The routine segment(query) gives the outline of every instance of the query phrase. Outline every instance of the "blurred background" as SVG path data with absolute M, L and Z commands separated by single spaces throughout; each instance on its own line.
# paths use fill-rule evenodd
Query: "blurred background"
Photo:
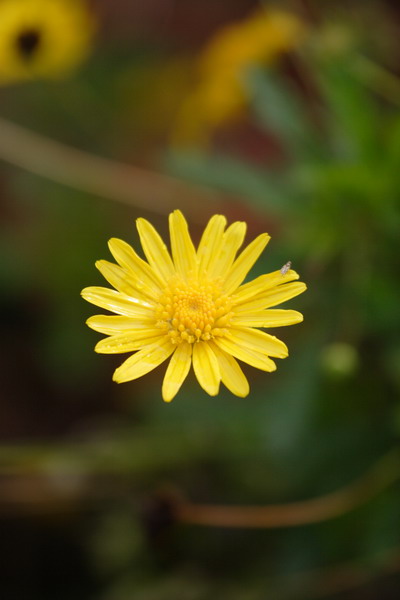
M 1 596 L 8 599 L 223 600 L 396 599 L 400 592 L 400 310 L 399 306 L 400 156 L 400 12 L 397 0 L 293 0 L 281 1 L 113 0 L 0 0 L 0 321 L 0 512 Z M 304 324 L 274 332 L 289 345 L 291 356 L 271 375 L 245 367 L 252 389 L 248 398 L 238 399 L 225 390 L 210 399 L 191 378 L 170 406 L 162 402 L 160 390 L 164 367 L 137 381 L 119 386 L 111 381 L 113 370 L 125 357 L 96 355 L 92 349 L 100 337 L 85 326 L 85 319 L 98 311 L 80 299 L 81 288 L 104 283 L 93 262 L 108 257 L 107 239 L 121 237 L 140 250 L 134 219 L 145 216 L 166 237 L 168 212 L 177 207 L 185 213 L 195 242 L 212 214 L 248 221 L 248 240 L 267 230 L 273 238 L 251 275 L 277 270 L 290 259 L 310 289 L 287 306 L 304 312 Z M 260 506 L 286 506 L 290 521 L 278 517 L 265 527 L 200 526 L 179 518 L 178 504 L 188 501 L 205 505 Z

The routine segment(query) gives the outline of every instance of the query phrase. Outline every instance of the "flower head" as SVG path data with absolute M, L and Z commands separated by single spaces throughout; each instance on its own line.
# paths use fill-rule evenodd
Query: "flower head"
M 0 83 L 4 84 L 43 77 L 62 77 L 78 64 L 87 54 L 94 29 L 94 22 L 84 0 L 0 0 Z
M 199 56 L 198 65 L 197 82 L 184 100 L 180 109 L 173 134 L 173 139 L 177 145 L 192 143 L 205 143 L 213 130 L 220 125 L 232 120 L 238 116 L 249 102 L 249 98 L 244 79 L 247 70 L 251 67 L 269 64 L 284 53 L 297 48 L 304 41 L 306 26 L 298 17 L 288 12 L 261 9 L 251 14 L 243 20 L 229 24 L 222 28 L 212 37 Z
M 100 259 L 95 265 L 115 290 L 101 287 L 88 287 L 81 292 L 85 300 L 117 314 L 92 316 L 87 321 L 89 327 L 108 336 L 97 344 L 96 351 L 102 353 L 135 352 L 114 372 L 114 380 L 119 383 L 136 379 L 149 372 L 171 357 L 163 382 L 162 393 L 164 401 L 171 401 L 183 384 L 192 363 L 198 382 L 211 397 L 218 393 L 221 380 L 234 395 L 245 397 L 249 391 L 249 384 L 236 359 L 269 373 L 277 368 L 272 358 L 284 358 L 289 354 L 286 345 L 276 337 L 258 329 L 294 324 L 304 320 L 300 312 L 273 308 L 306 290 L 305 283 L 297 282 L 298 274 L 290 269 L 283 273 L 279 270 L 258 277 L 243 285 L 244 280 L 270 239 L 267 234 L 261 234 L 237 256 L 246 234 L 246 223 L 236 221 L 226 229 L 226 218 L 221 215 L 212 216 L 196 250 L 190 237 L 187 224 L 181 212 L 177 210 L 170 214 L 169 220 L 172 257 L 157 231 L 146 219 L 137 219 L 137 226 L 142 246 L 147 262 L 141 259 L 127 242 L 114 238 L 110 240 L 109 247 L 118 265 Z

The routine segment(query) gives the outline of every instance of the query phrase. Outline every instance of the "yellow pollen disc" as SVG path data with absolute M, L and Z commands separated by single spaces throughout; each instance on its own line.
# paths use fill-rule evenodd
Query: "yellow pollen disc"
M 178 344 L 184 341 L 191 343 L 202 340 L 207 341 L 218 335 L 224 335 L 225 331 L 223 328 L 228 326 L 231 317 L 230 308 L 230 298 L 222 293 L 220 285 L 216 281 L 200 283 L 196 281 L 186 283 L 179 280 L 171 280 L 159 301 L 157 309 L 157 316 L 158 326 L 166 330 L 169 336 L 174 343 Z

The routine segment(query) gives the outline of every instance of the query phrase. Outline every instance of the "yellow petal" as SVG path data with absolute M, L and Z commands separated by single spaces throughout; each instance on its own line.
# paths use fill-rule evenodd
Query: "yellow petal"
M 145 329 L 141 330 L 132 330 L 110 336 L 98 342 L 94 350 L 99 353 L 112 354 L 130 352 L 138 350 L 153 343 L 162 341 L 165 337 L 165 333 L 160 333 L 160 329 Z
M 96 315 L 89 318 L 86 323 L 91 329 L 107 335 L 111 335 L 128 330 L 134 330 L 150 328 L 154 323 L 154 319 L 134 318 L 124 316 Z
M 214 343 L 210 342 L 211 347 L 218 360 L 221 374 L 221 379 L 225 386 L 235 395 L 241 397 L 246 397 L 249 392 L 249 384 L 241 368 L 233 356 L 225 352 Z
M 210 263 L 208 271 L 210 277 L 214 277 L 225 276 L 233 263 L 237 252 L 243 243 L 247 227 L 245 222 L 234 222 L 223 234 L 221 247 L 219 252 L 213 256 L 212 260 Z
M 245 327 L 240 327 L 234 328 L 232 327 L 226 335 L 226 337 L 236 344 L 247 348 L 273 357 L 284 358 L 288 356 L 288 350 L 286 345 L 276 337 L 259 330 Z
M 155 272 L 156 272 L 163 282 L 167 281 L 174 276 L 176 272 L 172 260 L 165 244 L 153 226 L 146 220 L 140 217 L 136 222 L 143 250 L 149 263 Z
M 220 372 L 218 360 L 207 342 L 200 341 L 194 344 L 193 349 L 193 366 L 196 377 L 201 386 L 209 395 L 214 396 L 218 394 L 220 381 Z
M 232 325 L 238 325 L 248 327 L 276 327 L 292 325 L 303 321 L 303 316 L 300 312 L 292 310 L 274 309 L 261 311 L 256 311 L 248 313 L 243 313 L 232 318 Z
M 174 351 L 176 347 L 168 338 L 164 338 L 164 340 L 145 347 L 128 358 L 114 373 L 113 380 L 120 383 L 136 379 L 146 374 L 155 368 L 167 359 Z
M 118 291 L 123 293 L 130 297 L 134 297 L 153 304 L 154 295 L 151 290 L 147 290 L 147 294 L 143 292 L 143 284 L 142 287 L 142 291 L 137 288 L 135 284 L 135 280 L 132 275 L 117 265 L 105 260 L 98 260 L 95 264 L 98 269 L 106 280 Z
M 183 342 L 177 346 L 177 348 L 172 356 L 166 371 L 162 388 L 162 394 L 164 401 L 169 402 L 174 398 L 184 381 L 190 369 L 192 352 L 192 345 L 186 342 Z
M 137 285 L 143 284 L 147 288 L 152 290 L 156 294 L 160 292 L 163 284 L 163 280 L 158 275 L 150 266 L 147 262 L 140 258 L 131 246 L 122 240 L 115 238 L 113 238 L 108 241 L 109 248 L 115 259 L 122 267 L 135 275 L 135 280 Z
M 266 246 L 271 237 L 267 234 L 261 234 L 247 246 L 233 264 L 225 280 L 224 287 L 227 294 L 230 294 L 238 288 L 243 281 Z
M 234 310 L 235 314 L 240 314 L 264 309 L 276 306 L 302 293 L 307 289 L 305 284 L 301 282 L 295 282 L 273 288 L 266 292 L 253 297 L 243 303 L 234 306 Z
M 233 301 L 235 304 L 239 304 L 274 287 L 292 281 L 299 279 L 299 275 L 293 270 L 289 270 L 284 276 L 280 271 L 275 271 L 271 273 L 262 275 L 251 281 L 245 284 L 240 286 L 233 296 Z
M 93 286 L 85 288 L 81 293 L 82 297 L 89 302 L 95 305 L 108 310 L 112 312 L 134 318 L 138 318 L 142 317 L 147 318 L 152 318 L 154 315 L 154 310 L 152 305 L 146 302 L 130 297 L 111 289 Z
M 224 337 L 216 337 L 215 342 L 222 350 L 240 360 L 254 367 L 264 371 L 271 372 L 276 370 L 276 365 L 269 357 L 261 353 L 238 345 L 231 340 Z
M 209 221 L 205 229 L 198 247 L 197 253 L 199 274 L 201 274 L 208 270 L 209 266 L 212 261 L 213 257 L 218 256 L 222 243 L 224 230 L 226 226 L 226 218 L 221 215 L 214 215 Z
M 197 276 L 197 267 L 196 252 L 188 230 L 188 226 L 186 221 L 179 209 L 169 215 L 169 222 L 172 254 L 175 267 L 178 274 L 185 279 L 189 279 Z

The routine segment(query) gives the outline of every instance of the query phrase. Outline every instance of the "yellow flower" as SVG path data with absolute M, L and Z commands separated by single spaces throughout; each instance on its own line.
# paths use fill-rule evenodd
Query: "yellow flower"
M 248 98 L 243 79 L 249 66 L 269 63 L 282 54 L 299 46 L 305 35 L 305 24 L 293 14 L 281 11 L 267 11 L 263 9 L 252 14 L 246 19 L 220 29 L 207 45 L 200 56 L 198 64 L 198 82 L 185 99 L 180 110 L 173 134 L 173 139 L 177 144 L 191 142 L 204 143 L 213 128 L 236 117 L 246 105 Z
M 110 240 L 109 247 L 119 266 L 104 260 L 97 261 L 96 266 L 115 290 L 101 287 L 87 287 L 81 293 L 87 301 L 117 314 L 92 316 L 87 322 L 89 327 L 108 336 L 98 343 L 95 350 L 101 353 L 115 353 L 134 352 L 114 373 L 114 380 L 119 383 L 133 380 L 149 372 L 171 357 L 163 382 L 162 393 L 164 401 L 171 401 L 179 390 L 189 371 L 192 363 L 198 382 L 211 397 L 218 393 L 221 380 L 234 395 L 245 397 L 249 391 L 249 384 L 236 359 L 265 371 L 272 372 L 277 367 L 271 358 L 284 358 L 289 354 L 286 345 L 274 336 L 257 329 L 295 324 L 303 320 L 302 314 L 296 311 L 271 308 L 303 292 L 306 288 L 304 283 L 296 282 L 299 276 L 295 271 L 284 269 L 260 276 L 244 285 L 244 280 L 270 239 L 269 235 L 261 234 L 237 256 L 236 255 L 244 240 L 246 229 L 245 222 L 235 222 L 226 229 L 226 218 L 221 215 L 212 216 L 196 250 L 191 239 L 186 221 L 180 211 L 174 211 L 169 218 L 172 258 L 158 233 L 148 221 L 141 218 L 137 220 L 137 228 L 147 262 L 141 259 L 127 242 L 114 238 Z
M 5 84 L 42 77 L 51 78 L 63 76 L 83 60 L 88 52 L 94 29 L 94 22 L 84 0 L 0 0 L 0 84 Z

